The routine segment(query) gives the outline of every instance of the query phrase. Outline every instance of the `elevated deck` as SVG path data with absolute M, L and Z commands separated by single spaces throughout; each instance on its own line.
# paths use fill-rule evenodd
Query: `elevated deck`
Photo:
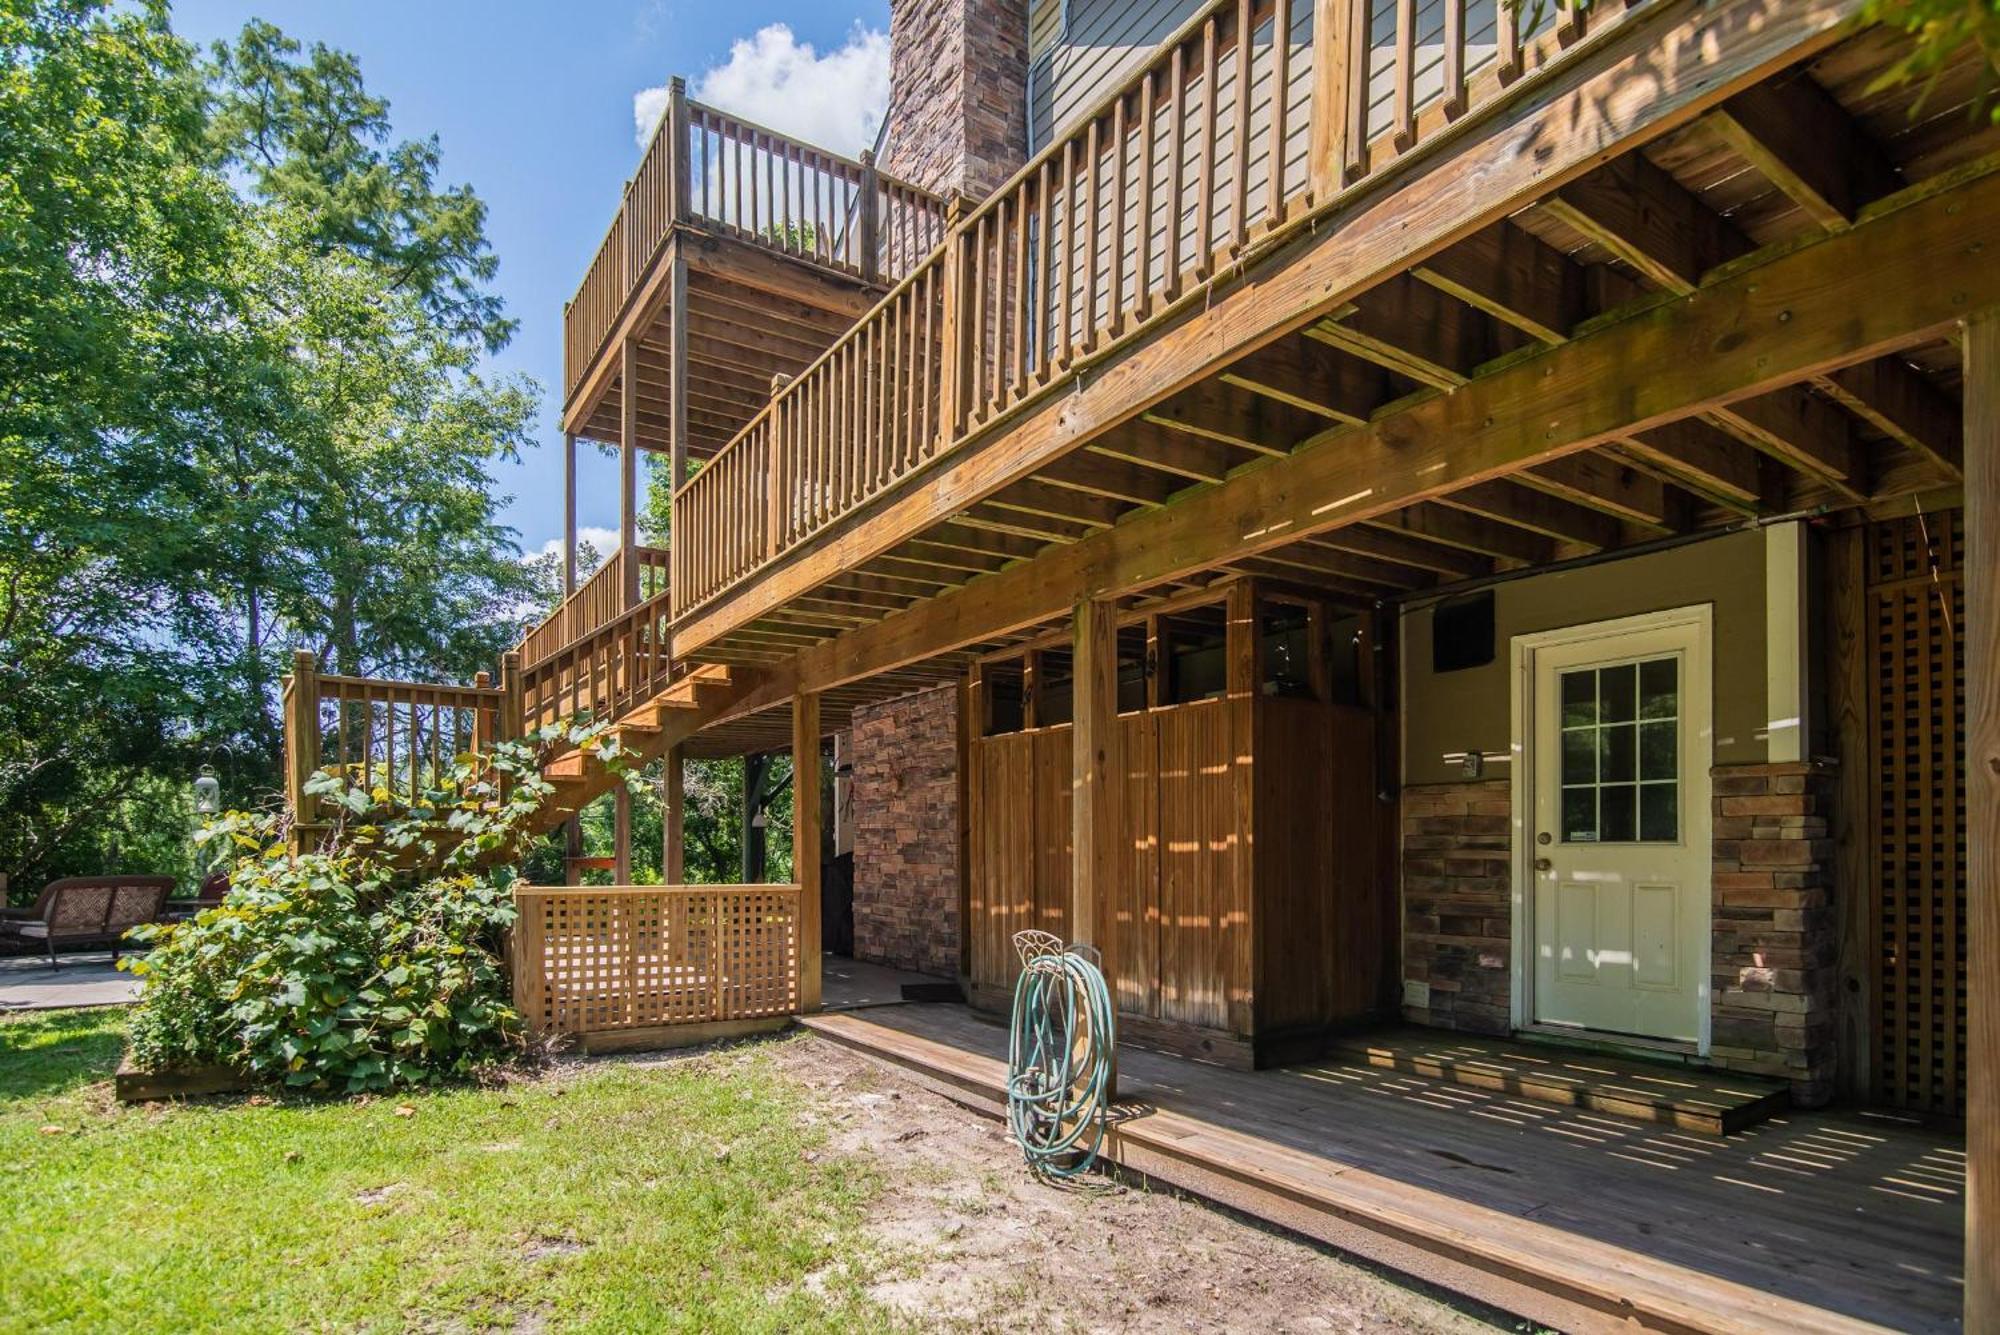
M 1344 1057 L 1251 1074 L 1131 1049 L 1120 1052 L 1120 1120 L 1108 1150 L 1118 1163 L 1561 1329 L 1802 1332 L 1955 1331 L 1961 1294 L 1963 1151 L 1960 1139 L 1893 1120 L 1834 1112 L 1786 1112 L 1753 1129 L 1718 1139 L 1582 1109 L 1565 1108 L 1392 1071 Z M 913 1005 L 801 1018 L 809 1029 L 893 1063 L 974 1108 L 997 1112 L 1004 1096 L 1005 1030 L 956 1005 Z

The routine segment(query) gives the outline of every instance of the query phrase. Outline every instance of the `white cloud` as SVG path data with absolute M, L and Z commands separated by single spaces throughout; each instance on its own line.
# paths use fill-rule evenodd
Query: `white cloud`
M 602 559 L 620 546 L 619 530 L 592 526 L 579 527 L 578 534 L 579 543 L 589 543 Z M 523 555 L 522 560 L 528 562 L 550 555 L 560 555 L 562 548 L 562 539 L 559 535 L 548 539 L 538 548 Z
M 778 22 L 733 43 L 727 60 L 694 80 L 689 93 L 693 98 L 787 135 L 851 156 L 872 144 L 886 108 L 889 89 L 889 40 L 886 33 L 856 25 L 843 45 L 822 55 L 811 44 L 799 42 L 788 25 Z M 667 106 L 668 90 L 663 86 L 642 90 L 633 97 L 636 139 L 643 149 Z

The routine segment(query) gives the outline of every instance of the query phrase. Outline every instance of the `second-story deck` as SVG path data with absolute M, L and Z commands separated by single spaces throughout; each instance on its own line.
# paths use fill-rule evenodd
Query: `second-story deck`
M 676 79 L 669 102 L 596 254 L 564 313 L 564 430 L 616 445 L 627 430 L 627 388 L 632 394 L 630 425 L 638 448 L 671 451 L 679 422 L 686 456 L 705 459 L 733 437 L 768 402 L 774 378 L 799 374 L 940 241 L 945 231 L 943 201 L 877 170 L 866 153 L 858 161 L 780 134 L 689 99 Z M 677 395 L 675 374 L 687 382 Z

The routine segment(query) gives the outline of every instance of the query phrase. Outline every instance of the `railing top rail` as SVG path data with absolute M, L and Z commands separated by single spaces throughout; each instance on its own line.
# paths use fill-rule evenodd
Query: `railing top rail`
M 643 885 L 605 885 L 541 886 L 517 885 L 514 890 L 516 897 L 540 897 L 564 895 L 612 895 L 616 896 L 674 894 L 712 894 L 737 891 L 762 893 L 779 892 L 799 892 L 800 886 L 796 883 L 720 883 L 715 884 Z
M 940 263 L 957 233 L 948 230 L 944 241 L 920 261 L 832 343 L 770 397 L 745 425 L 672 492 L 671 499 L 677 499 L 769 418 L 774 409 L 793 395 L 802 392 L 812 376 L 840 350 L 848 346 L 882 309 L 892 304 L 932 265 Z
M 691 114 L 698 111 L 708 116 L 727 122 L 746 131 L 780 141 L 787 145 L 806 149 L 824 161 L 847 168 L 858 174 L 869 169 L 870 164 L 773 129 L 741 116 L 689 98 L 687 105 Z M 881 180 L 942 205 L 945 201 L 942 195 L 886 172 L 877 165 L 872 168 Z M 661 124 L 665 126 L 668 122 L 664 117 Z
M 782 401 L 799 390 L 817 370 L 845 345 L 884 308 L 892 304 L 925 269 L 938 262 L 960 236 L 993 211 L 1011 193 L 1095 121 L 1108 114 L 1146 80 L 1154 77 L 1161 62 L 1170 58 L 1173 49 L 1194 37 L 1211 17 L 1235 8 L 1240 0 L 1210 0 L 1161 43 L 1136 72 L 1083 113 L 1072 118 L 1065 133 L 1052 140 L 976 207 L 969 209 L 956 225 L 947 228 L 942 240 L 833 343 L 768 400 L 745 425 L 708 460 L 713 464 L 759 427 Z M 672 495 L 676 499 L 696 483 L 700 472 L 692 473 Z
M 976 206 L 969 208 L 957 228 L 948 234 L 943 244 L 948 245 L 957 232 L 967 230 L 998 207 L 1001 202 L 1069 144 L 1086 133 L 1089 125 L 1111 114 L 1120 101 L 1132 95 L 1146 79 L 1153 77 L 1162 63 L 1170 59 L 1173 50 L 1195 37 L 1206 22 L 1217 14 L 1235 9 L 1240 0 L 1209 0 L 1167 37 L 1158 43 L 1134 73 L 1080 113 L 1073 114 L 1056 135 L 1024 165 L 984 197 Z
M 316 679 L 320 687 L 321 698 L 340 698 L 346 691 L 365 690 L 376 693 L 391 692 L 405 692 L 430 696 L 464 696 L 498 700 L 506 694 L 501 688 L 466 685 L 421 683 L 391 679 L 349 676 L 333 674 L 318 674 Z

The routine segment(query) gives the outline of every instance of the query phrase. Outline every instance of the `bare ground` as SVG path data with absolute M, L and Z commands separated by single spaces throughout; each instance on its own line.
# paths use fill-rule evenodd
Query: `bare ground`
M 806 1116 L 824 1121 L 831 1152 L 872 1157 L 885 1187 L 870 1211 L 869 1233 L 878 1247 L 867 1263 L 872 1295 L 926 1330 L 1179 1330 L 1492 1332 L 1494 1324 L 1359 1264 L 1190 1198 L 1093 1176 L 1079 1189 L 1044 1185 L 1029 1173 L 1002 1124 L 952 1103 L 847 1048 L 801 1034 L 761 1046 L 782 1070 L 816 1095 Z

